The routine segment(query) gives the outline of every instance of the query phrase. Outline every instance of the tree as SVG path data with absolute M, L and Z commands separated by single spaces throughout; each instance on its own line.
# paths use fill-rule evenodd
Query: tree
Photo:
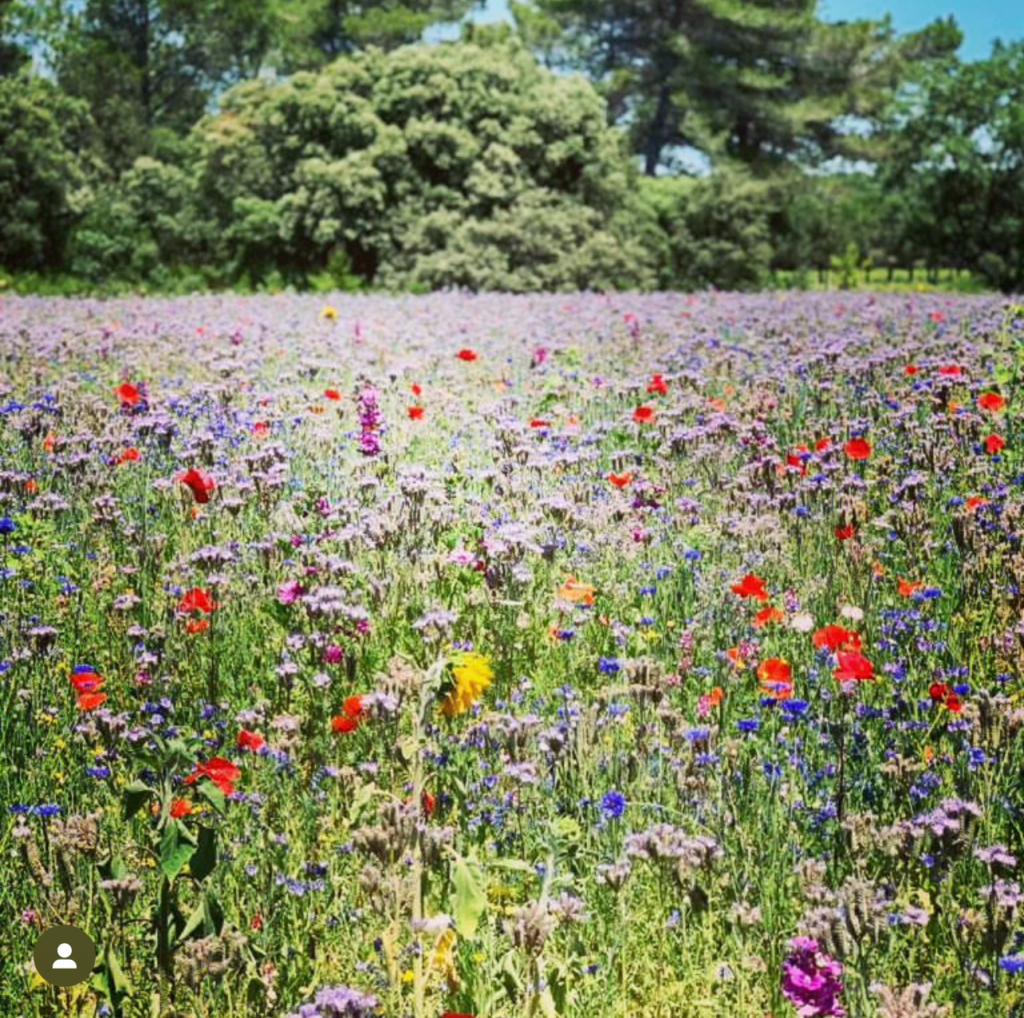
M 345 266 L 363 282 L 395 288 L 455 286 L 512 290 L 645 286 L 653 282 L 650 257 L 639 242 L 631 203 L 635 173 L 619 131 L 608 126 L 603 100 L 585 80 L 546 72 L 515 40 L 486 46 L 457 43 L 360 52 L 317 72 L 301 72 L 282 82 L 244 82 L 221 97 L 218 111 L 199 122 L 188 141 L 187 181 L 151 160 L 105 200 L 110 211 L 91 218 L 80 231 L 77 249 L 91 273 L 111 270 L 137 276 L 146 269 L 129 244 L 133 214 L 146 251 L 154 240 L 161 262 L 202 261 L 223 283 L 242 279 L 255 283 L 275 275 L 303 286 L 330 266 Z
M 459 21 L 479 0 L 276 0 L 275 9 L 279 46 L 278 51 L 283 70 L 318 68 L 342 55 L 350 54 L 369 45 L 390 49 L 417 41 L 432 24 Z
M 269 0 L 88 0 L 58 43 L 56 61 L 60 84 L 71 94 L 87 100 L 100 130 L 109 162 L 117 169 L 127 168 L 138 155 L 150 151 L 158 128 L 184 134 L 204 112 L 213 94 L 232 82 L 256 74 L 271 43 L 273 30 Z
M 386 54 L 376 49 L 339 60 L 319 74 L 299 74 L 279 84 L 249 83 L 224 95 L 219 113 L 201 123 L 194 135 L 199 206 L 214 220 L 225 250 L 217 257 L 256 277 L 272 266 L 301 276 L 322 269 L 340 250 L 361 280 L 389 286 L 452 285 L 506 289 L 585 287 L 602 283 L 644 283 L 648 259 L 630 240 L 627 211 L 633 174 L 620 133 L 607 126 L 603 100 L 585 80 L 545 72 L 518 43 L 510 42 L 484 47 L 464 43 L 405 47 Z
M 18 72 L 29 61 L 29 54 L 19 35 L 18 11 L 19 6 L 15 0 L 0 0 L 0 78 L 9 77 Z
M 971 268 L 984 274 L 992 284 L 1008 291 L 1024 286 L 1024 43 L 995 46 L 989 59 L 968 64 L 958 64 L 923 75 L 902 97 L 894 113 L 885 179 L 915 213 L 904 228 L 930 247 L 930 264 Z
M 700 290 L 711 287 L 727 290 L 749 290 L 765 284 L 771 253 L 769 222 L 773 198 L 768 187 L 739 174 L 721 172 L 702 179 L 679 177 L 643 178 L 641 190 L 643 205 L 657 227 L 656 234 L 647 243 L 657 251 L 660 271 L 659 285 L 666 289 Z
M 95 155 L 94 130 L 85 105 L 60 93 L 51 83 L 31 78 L 24 74 L 0 80 L 0 183 L 0 265 L 11 271 L 46 270 L 62 265 L 65 246 L 72 225 L 89 198 L 88 186 L 101 168 Z
M 902 61 L 915 51 L 958 44 L 948 32 L 928 31 L 910 42 L 897 42 L 890 23 L 825 24 L 816 17 L 816 0 L 594 0 L 535 0 L 539 10 L 562 25 L 570 53 L 608 95 L 614 117 L 629 125 L 646 173 L 653 176 L 672 149 L 690 146 L 717 158 L 737 160 L 761 173 L 789 165 L 797 158 L 821 162 L 841 151 L 842 114 L 870 115 L 890 90 Z

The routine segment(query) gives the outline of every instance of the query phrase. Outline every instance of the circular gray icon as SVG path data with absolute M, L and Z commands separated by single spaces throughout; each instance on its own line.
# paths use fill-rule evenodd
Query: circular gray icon
M 82 930 L 72 925 L 61 925 L 45 930 L 36 943 L 33 954 L 36 969 L 40 976 L 52 985 L 69 988 L 90 978 L 95 961 L 96 949 L 91 938 Z

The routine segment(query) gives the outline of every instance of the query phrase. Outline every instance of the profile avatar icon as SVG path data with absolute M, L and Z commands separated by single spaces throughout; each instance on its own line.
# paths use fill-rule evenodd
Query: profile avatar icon
M 42 979 L 54 986 L 70 987 L 86 981 L 92 976 L 97 954 L 96 945 L 84 930 L 69 924 L 64 924 L 51 927 L 42 933 L 36 943 L 33 952 L 34 969 Z

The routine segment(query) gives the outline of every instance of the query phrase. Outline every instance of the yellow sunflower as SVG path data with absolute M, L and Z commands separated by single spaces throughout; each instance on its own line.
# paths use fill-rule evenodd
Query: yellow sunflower
M 441 705 L 441 711 L 448 718 L 468 712 L 492 683 L 494 675 L 488 658 L 478 653 L 466 652 L 453 657 L 451 663 L 452 682 L 451 687 Z

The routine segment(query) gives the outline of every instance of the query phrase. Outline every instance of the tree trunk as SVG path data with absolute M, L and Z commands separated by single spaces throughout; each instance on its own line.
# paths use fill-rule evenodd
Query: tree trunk
M 647 176 L 655 176 L 662 152 L 666 144 L 665 133 L 671 106 L 671 91 L 668 85 L 664 84 L 659 91 L 655 112 L 647 131 L 644 149 L 645 162 L 644 171 Z

